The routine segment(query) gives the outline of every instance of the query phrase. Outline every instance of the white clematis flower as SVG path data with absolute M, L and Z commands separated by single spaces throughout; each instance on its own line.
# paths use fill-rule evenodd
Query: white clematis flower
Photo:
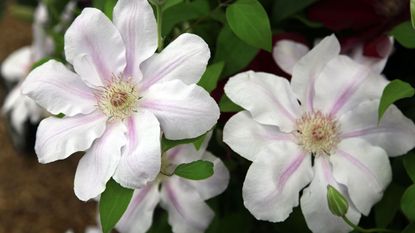
M 299 203 L 299 193 L 305 187 L 301 199 L 301 208 L 308 226 L 314 233 L 347 232 L 352 229 L 340 218 L 333 215 L 329 210 L 326 197 L 327 185 L 331 185 L 347 197 L 351 204 L 346 217 L 357 224 L 362 214 L 367 215 L 374 204 L 381 199 L 383 192 L 391 180 L 391 171 L 388 156 L 397 156 L 405 153 L 415 146 L 415 125 L 393 105 L 388 109 L 379 125 L 377 123 L 379 99 L 387 81 L 372 68 L 354 62 L 347 56 L 339 55 L 340 46 L 334 35 L 326 38 L 297 62 L 293 68 L 293 76 L 290 84 L 286 79 L 270 74 L 249 72 L 239 74 L 229 80 L 225 87 L 225 93 L 233 101 L 245 109 L 233 116 L 224 127 L 224 141 L 236 152 L 252 162 L 246 176 L 243 188 L 244 205 L 258 219 L 275 222 L 284 221 Z
M 160 174 L 158 179 L 154 182 L 134 192 L 133 197 L 125 213 L 117 225 L 116 229 L 122 233 L 144 233 L 151 227 L 154 210 L 159 202 L 162 207 L 168 212 L 168 221 L 174 233 L 200 233 L 206 230 L 214 216 L 214 213 L 204 201 L 216 196 L 223 192 L 227 187 L 229 180 L 229 173 L 226 167 L 221 160 L 209 152 L 205 151 L 209 138 L 208 136 L 202 147 L 198 150 L 191 144 L 186 144 L 175 147 L 166 152 L 163 156 L 162 172 L 167 173 L 171 173 L 178 164 L 187 163 L 198 160 L 204 160 L 211 161 L 214 165 L 214 174 L 210 177 L 204 180 L 189 180 L 176 176 L 167 176 Z
M 106 182 L 112 177 L 124 187 L 139 188 L 156 178 L 160 170 L 161 159 L 160 142 L 161 129 L 167 138 L 175 140 L 196 137 L 208 131 L 216 122 L 219 116 L 218 106 L 205 90 L 196 85 L 206 67 L 210 54 L 208 46 L 200 37 L 190 34 L 183 34 L 166 47 L 161 53 L 155 53 L 157 45 L 157 27 L 152 8 L 146 0 L 119 0 L 116 5 L 113 14 L 114 24 L 99 10 L 87 7 L 74 21 L 65 34 L 65 57 L 74 67 L 76 73 L 69 70 L 62 64 L 53 60 L 46 63 L 32 71 L 23 85 L 23 93 L 29 96 L 53 114 L 65 113 L 65 117 L 61 119 L 50 117 L 40 123 L 37 134 L 35 150 L 41 163 L 47 163 L 66 158 L 74 152 L 88 150 L 80 161 L 76 172 L 74 185 L 75 192 L 79 199 L 86 200 L 97 196 L 104 191 Z

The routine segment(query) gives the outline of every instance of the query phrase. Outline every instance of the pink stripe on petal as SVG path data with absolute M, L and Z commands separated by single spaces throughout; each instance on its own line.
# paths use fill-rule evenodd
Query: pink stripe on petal
M 153 184 L 150 184 L 137 191 L 139 191 L 139 193 L 133 197 L 133 198 L 130 203 L 126 212 L 123 216 L 123 219 L 127 219 L 131 218 L 134 212 L 142 202 L 151 189 Z
M 304 160 L 305 156 L 307 156 L 306 154 L 302 153 L 298 155 L 297 155 L 295 159 L 290 163 L 288 167 L 286 167 L 281 175 L 278 179 L 278 192 L 281 192 L 285 185 L 287 181 L 297 170 L 300 166 Z

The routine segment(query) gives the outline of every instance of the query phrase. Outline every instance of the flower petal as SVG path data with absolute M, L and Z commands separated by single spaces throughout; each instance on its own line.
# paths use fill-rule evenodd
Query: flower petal
M 79 115 L 72 117 L 66 117 L 62 119 L 53 117 L 46 118 L 40 123 L 37 131 L 35 149 L 38 159 L 40 163 L 47 163 L 66 158 L 73 153 L 79 151 L 83 151 L 89 148 L 95 139 L 100 137 L 105 132 L 107 117 L 99 112 L 94 112 L 87 115 Z
M 294 141 L 295 139 L 292 134 L 280 132 L 277 126 L 264 125 L 259 123 L 253 119 L 250 114 L 246 111 L 241 111 L 230 118 L 224 127 L 223 134 L 223 141 L 233 150 L 240 155 L 245 158 L 251 161 L 255 160 L 259 152 L 270 144 L 277 141 Z
M 127 131 L 126 126 L 122 123 L 110 123 L 107 128 L 104 134 L 94 142 L 92 146 L 80 160 L 76 171 L 74 185 L 75 194 L 80 200 L 85 201 L 96 197 L 102 193 L 105 189 L 107 181 L 111 178 L 115 171 L 121 156 L 121 149 L 126 143 L 126 139 L 125 132 Z
M 161 164 L 160 128 L 156 117 L 151 113 L 147 111 L 140 111 L 128 119 L 126 124 L 128 129 L 127 138 L 127 144 L 122 153 L 121 159 L 113 178 L 124 187 L 131 188 L 140 188 L 144 186 L 149 182 L 155 179 L 159 173 Z
M 30 70 L 32 64 L 31 57 L 31 50 L 30 46 L 26 46 L 17 50 L 12 53 L 5 59 L 1 65 L 1 74 L 5 80 L 17 82 L 24 79 Z
M 93 112 L 96 108 L 96 99 L 91 89 L 84 84 L 78 75 L 68 70 L 63 64 L 53 60 L 51 60 L 32 71 L 22 85 L 22 93 L 29 96 L 48 111 L 55 115 L 63 113 L 67 116 L 73 116 L 80 113 L 85 114 Z
M 177 140 L 187 138 L 194 138 L 206 132 L 214 126 L 219 117 L 219 110 L 218 106 L 212 97 L 202 88 L 194 84 L 188 85 L 179 80 L 174 80 L 160 83 L 154 85 L 145 92 L 141 101 L 141 107 L 142 107 L 152 112 L 158 119 L 164 134 L 169 139 Z
M 186 181 L 176 176 L 174 176 L 163 182 L 161 193 L 161 206 L 168 211 L 168 221 L 171 226 L 174 233 L 203 233 L 209 225 L 214 216 L 214 212 L 210 208 L 199 195 L 193 186 L 189 185 Z
M 243 194 L 244 204 L 249 211 L 259 220 L 266 220 L 274 222 L 284 221 L 292 211 L 293 207 L 297 206 L 299 202 L 299 194 L 302 188 L 312 181 L 313 173 L 311 163 L 311 155 L 301 150 L 296 144 L 292 143 L 281 142 L 275 143 L 263 149 L 258 155 L 251 165 L 247 173 L 242 190 Z
M 162 80 L 162 82 L 177 79 L 182 81 L 186 84 L 194 84 L 199 81 L 206 68 L 210 55 L 210 51 L 208 46 L 204 40 L 195 34 L 184 33 L 172 42 L 159 54 L 155 54 L 143 63 L 141 67 L 144 77 L 142 85 L 142 89 L 147 89 L 152 85 Z
M 119 0 L 116 5 L 113 12 L 113 19 L 114 23 L 120 32 L 125 43 L 126 49 L 127 64 L 124 75 L 136 77 L 141 79 L 142 75 L 139 67 L 142 62 L 154 54 L 158 44 L 157 31 L 157 26 L 153 10 L 147 0 Z
M 210 153 L 210 152 L 206 151 L 201 159 L 212 162 L 214 165 L 214 174 L 210 177 L 206 179 L 197 181 L 193 180 L 187 180 L 197 191 L 202 199 L 206 200 L 216 196 L 220 194 L 225 190 L 229 183 L 230 176 L 229 172 L 227 168 L 222 161 L 222 160 Z
M 135 190 L 133 196 L 127 209 L 117 224 L 116 228 L 119 232 L 126 233 L 144 233 L 148 231 L 152 224 L 154 211 L 160 199 L 159 187 L 159 183 L 153 183 L 155 184 L 150 184 L 140 189 Z
M 3 113 L 10 113 L 11 120 L 11 124 L 14 130 L 21 136 L 24 132 L 24 125 L 27 120 L 29 117 L 29 110 L 26 106 L 25 102 L 27 99 L 31 100 L 31 99 L 25 96 L 21 95 L 20 91 L 21 89 L 17 87 L 12 90 L 7 96 L 4 104 L 2 109 Z
M 343 113 L 355 107 L 363 101 L 376 99 L 380 98 L 383 90 L 387 83 L 386 79 L 380 75 L 375 73 L 369 68 L 353 61 L 347 56 L 340 55 L 330 61 L 322 71 L 315 83 L 315 88 L 314 107 L 317 109 L 329 114 L 339 116 Z
M 285 40 L 280 40 L 275 43 L 273 50 L 273 57 L 275 61 L 282 70 L 288 74 L 292 74 L 294 66 L 302 57 L 306 55 L 309 50 L 309 48 L 305 45 L 303 43 L 299 43 L 292 40 L 288 40 L 284 39 Z
M 241 73 L 229 79 L 224 88 L 226 94 L 231 100 L 251 113 L 253 119 L 263 124 L 273 125 L 278 126 L 283 132 L 291 132 L 294 128 L 297 117 L 300 113 L 299 105 L 295 96 L 290 87 L 288 80 L 268 73 L 256 72 L 249 71 L 247 72 Z
M 405 154 L 415 146 L 415 126 L 413 122 L 402 114 L 402 113 L 395 105 L 391 105 L 385 113 L 378 125 L 378 109 L 379 103 L 378 99 L 373 101 L 365 101 L 342 116 L 339 120 L 343 132 L 341 136 L 343 138 L 361 138 L 376 146 L 383 148 L 387 152 L 389 156 L 395 156 Z
M 187 144 L 181 144 L 172 148 L 165 152 L 165 156 L 168 156 L 168 160 L 170 164 L 176 165 L 184 163 L 189 163 L 198 160 L 200 160 L 205 152 L 211 137 L 212 133 L 213 132 L 208 132 L 204 139 L 204 140 L 198 151 L 193 143 Z
M 333 167 L 333 174 L 336 180 L 347 187 L 351 199 L 358 210 L 364 214 L 368 215 L 372 206 L 381 199 L 384 191 L 392 179 L 391 169 L 387 155 L 385 151 L 379 147 L 373 146 L 361 139 L 356 138 L 352 139 L 343 140 L 338 146 L 337 152 L 329 157 Z
M 304 189 L 301 199 L 301 208 L 306 221 L 307 225 L 312 232 L 325 233 L 344 233 L 349 232 L 353 229 L 345 223 L 343 219 L 332 214 L 329 210 L 327 196 L 327 186 L 330 185 L 340 192 L 348 199 L 347 193 L 344 187 L 335 182 L 330 164 L 327 158 L 322 156 L 320 156 L 315 158 L 314 165 L 314 176 L 313 180 L 308 188 Z M 349 200 L 349 209 L 346 215 L 354 224 L 358 223 L 361 215 Z
M 297 62 L 293 69 L 291 81 L 291 86 L 297 97 L 306 108 L 309 111 L 314 111 L 313 103 L 314 93 L 315 92 L 314 88 L 317 77 L 329 61 L 335 57 L 340 53 L 340 45 L 334 34 L 325 38 L 316 46 L 308 53 Z
M 119 32 L 109 19 L 100 11 L 94 8 L 85 8 L 68 29 L 65 34 L 65 55 L 67 60 L 74 65 L 75 70 L 86 82 L 96 86 L 101 86 L 112 79 L 114 75 L 116 76 L 121 75 L 126 65 L 126 52 L 124 43 Z M 76 61 L 80 59 L 82 61 Z

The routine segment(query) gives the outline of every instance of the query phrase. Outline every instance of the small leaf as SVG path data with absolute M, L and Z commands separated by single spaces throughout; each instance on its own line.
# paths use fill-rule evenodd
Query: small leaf
M 333 214 L 340 217 L 345 216 L 348 210 L 349 205 L 348 202 L 344 196 L 332 186 L 328 184 L 327 189 L 327 195 L 328 205 L 331 212 Z
M 390 33 L 401 45 L 407 48 L 415 48 L 415 30 L 413 30 L 411 21 L 406 21 L 394 27 Z
M 407 173 L 413 182 L 415 183 L 415 153 L 413 152 L 411 152 L 409 153 L 403 157 L 403 164 Z
M 404 193 L 401 200 L 401 208 L 403 212 L 409 220 L 414 221 L 415 221 L 415 184 L 414 184 L 410 186 Z
M 196 180 L 201 180 L 206 179 L 213 175 L 214 172 L 213 167 L 213 163 L 209 161 L 200 160 L 189 163 L 186 163 L 178 165 L 173 173 L 179 176 L 187 179 Z
M 381 120 L 388 107 L 396 101 L 405 98 L 411 97 L 415 94 L 415 90 L 414 89 L 411 85 L 400 80 L 393 80 L 384 88 L 380 102 L 378 110 L 378 122 Z
M 219 80 L 221 74 L 225 64 L 222 60 L 222 62 L 215 63 L 207 67 L 207 68 L 203 75 L 198 83 L 198 85 L 202 87 L 207 91 L 210 93 L 212 91 L 216 88 L 218 80 Z
M 163 135 L 161 143 L 162 147 L 162 151 L 164 152 L 176 146 L 183 144 L 189 144 L 193 143 L 193 144 L 197 150 L 199 150 L 207 134 L 207 133 L 204 134 L 199 136 L 195 138 L 190 139 L 176 140 L 170 140 L 166 138 Z
M 272 18 L 273 22 L 277 23 L 286 18 L 300 11 L 315 2 L 317 0 L 274 0 L 274 3 L 272 11 Z
M 400 200 L 405 189 L 401 186 L 394 183 L 392 183 L 386 190 L 382 199 L 379 203 L 377 203 L 374 209 L 376 226 L 378 227 L 385 228 L 391 223 L 400 207 L 395 203 L 399 203 Z
M 415 30 L 415 0 L 411 0 L 410 2 L 410 6 L 411 18 L 412 26 Z
M 254 47 L 263 49 L 271 52 L 272 48 L 272 35 L 271 28 L 267 13 L 261 4 L 256 0 L 238 0 L 228 7 L 226 11 L 226 17 L 230 27 L 235 34 L 242 40 L 248 44 Z
M 107 233 L 111 231 L 125 212 L 132 197 L 134 190 L 125 188 L 121 186 L 116 182 L 112 178 L 107 183 L 105 191 L 101 195 L 99 206 L 101 225 L 104 233 Z
M 223 95 L 219 102 L 220 111 L 223 112 L 238 112 L 243 110 L 244 109 L 234 103 L 225 95 Z

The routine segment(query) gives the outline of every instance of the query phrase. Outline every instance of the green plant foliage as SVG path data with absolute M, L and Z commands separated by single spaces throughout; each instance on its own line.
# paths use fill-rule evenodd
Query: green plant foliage
M 415 153 L 413 152 L 409 152 L 403 159 L 403 163 L 406 171 L 409 176 L 414 183 L 415 183 Z
M 411 18 L 412 26 L 415 30 L 415 0 L 410 0 L 410 4 Z
M 162 11 L 165 11 L 171 7 L 172 7 L 178 4 L 183 2 L 185 0 L 166 0 L 166 1 L 162 6 Z
M 166 138 L 163 135 L 161 142 L 162 147 L 162 151 L 164 152 L 176 146 L 183 144 L 193 144 L 197 150 L 199 150 L 204 141 L 207 134 L 207 133 L 204 134 L 198 137 L 190 139 L 176 140 L 170 140 Z
M 106 189 L 101 195 L 99 206 L 100 219 L 102 228 L 104 233 L 107 233 L 111 231 L 125 212 L 132 197 L 134 190 L 125 188 L 120 185 L 111 178 L 106 185 Z
M 117 2 L 117 0 L 92 0 L 93 6 L 96 8 L 100 9 L 108 18 L 112 19 L 113 9 Z
M 208 66 L 205 72 L 198 83 L 199 86 L 203 87 L 206 91 L 210 92 L 214 90 L 216 88 L 217 84 L 218 81 L 223 70 L 225 63 L 223 62 L 218 62 Z
M 407 48 L 415 48 L 415 31 L 412 27 L 412 25 L 411 21 L 406 21 L 394 27 L 390 33 L 401 45 Z
M 376 226 L 379 227 L 384 228 L 388 226 L 392 221 L 399 209 L 399 206 L 395 204 L 399 202 L 405 190 L 402 186 L 392 183 L 386 190 L 382 199 L 375 207 L 374 209 Z
M 405 98 L 412 97 L 415 93 L 415 91 L 411 85 L 400 80 L 394 80 L 388 84 L 384 89 L 382 94 L 381 99 L 378 110 L 378 121 L 380 121 L 389 106 L 398 100 Z
M 174 174 L 187 179 L 196 180 L 201 180 L 206 179 L 213 175 L 214 172 L 213 167 L 214 167 L 213 163 L 209 161 L 200 160 L 189 163 L 186 163 L 178 165 L 175 170 Z
M 406 216 L 406 217 L 412 221 L 415 221 L 415 184 L 414 184 L 410 186 L 404 193 L 401 200 L 401 209 Z
M 238 112 L 243 110 L 244 109 L 234 103 L 225 95 L 223 95 L 219 103 L 220 111 L 223 112 Z
M 272 15 L 273 15 L 272 19 L 274 23 L 278 23 L 282 20 L 287 18 L 302 10 L 316 1 L 317 0 L 275 0 L 274 3 L 272 11 Z

